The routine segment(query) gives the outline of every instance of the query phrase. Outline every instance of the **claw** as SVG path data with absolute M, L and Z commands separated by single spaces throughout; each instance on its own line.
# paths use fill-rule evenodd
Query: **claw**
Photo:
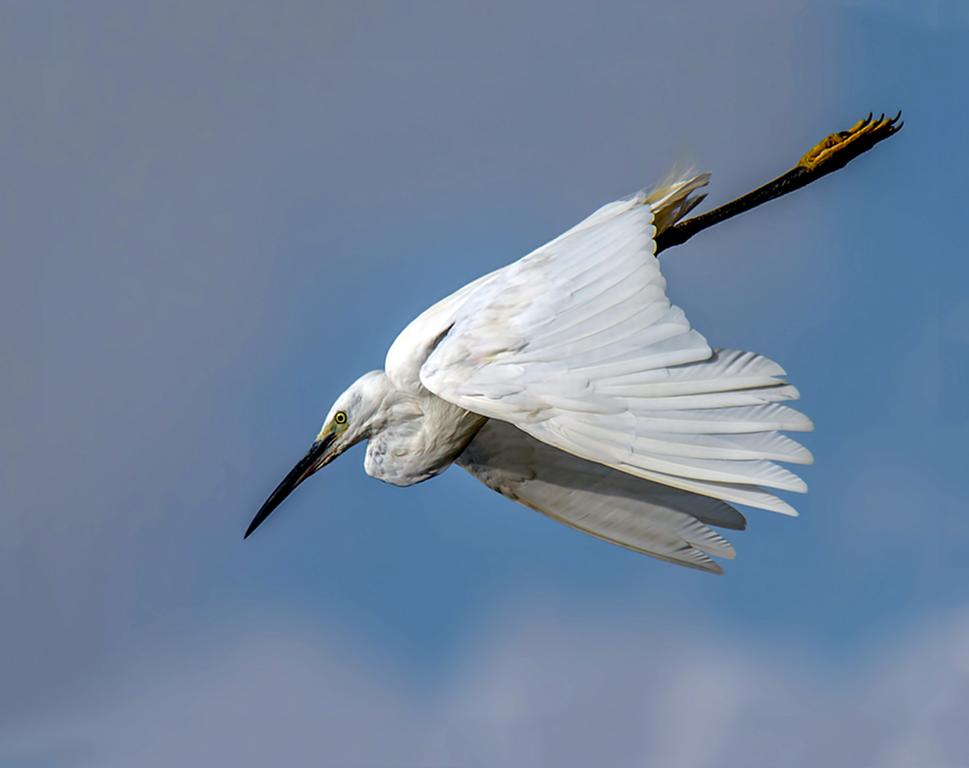
M 901 129 L 903 123 L 899 122 L 901 111 L 893 118 L 887 118 L 883 112 L 876 120 L 871 112 L 864 119 L 859 121 L 848 130 L 829 135 L 802 157 L 797 166 L 816 172 L 822 165 L 828 166 L 826 171 L 841 167 L 856 156 Z

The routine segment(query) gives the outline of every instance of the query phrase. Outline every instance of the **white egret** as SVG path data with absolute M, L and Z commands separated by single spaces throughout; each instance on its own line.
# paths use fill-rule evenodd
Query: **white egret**
M 657 251 L 681 243 L 700 230 L 799 187 L 838 168 L 902 127 L 898 119 L 870 118 L 824 140 L 787 173 L 740 199 L 693 219 L 681 221 L 702 199 L 709 174 L 679 179 L 604 206 L 565 233 L 512 264 L 476 280 L 426 310 L 401 332 L 387 353 L 384 370 L 367 372 L 336 399 L 309 451 L 268 498 L 246 531 L 246 538 L 302 482 L 359 441 L 368 440 L 364 470 L 374 477 L 402 487 L 424 481 L 455 463 L 497 492 L 577 529 L 641 553 L 702 570 L 722 572 L 714 557 L 733 558 L 735 549 L 710 526 L 743 530 L 746 521 L 732 503 L 794 515 L 794 509 L 772 491 L 806 492 L 804 481 L 775 462 L 810 464 L 811 452 L 780 432 L 811 430 L 810 419 L 782 403 L 799 397 L 780 366 L 756 353 L 712 347 L 667 297 Z

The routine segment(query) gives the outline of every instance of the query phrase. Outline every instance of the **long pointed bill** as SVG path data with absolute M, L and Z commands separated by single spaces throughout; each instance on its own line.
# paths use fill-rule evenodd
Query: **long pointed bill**
M 324 457 L 327 449 L 335 437 L 335 433 L 331 433 L 322 439 L 314 443 L 306 454 L 286 476 L 279 484 L 259 510 L 249 525 L 244 535 L 244 539 L 249 537 L 287 497 L 290 493 L 315 471 L 320 467 L 320 462 Z

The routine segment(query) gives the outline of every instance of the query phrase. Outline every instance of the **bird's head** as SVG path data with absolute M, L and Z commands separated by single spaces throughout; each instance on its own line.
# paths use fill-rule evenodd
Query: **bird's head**
M 369 437 L 375 429 L 379 429 L 385 416 L 385 400 L 393 389 L 383 371 L 373 371 L 363 375 L 338 397 L 326 416 L 321 429 L 307 452 L 279 484 L 262 506 L 251 522 L 244 536 L 246 538 L 274 511 L 297 486 L 358 442 Z

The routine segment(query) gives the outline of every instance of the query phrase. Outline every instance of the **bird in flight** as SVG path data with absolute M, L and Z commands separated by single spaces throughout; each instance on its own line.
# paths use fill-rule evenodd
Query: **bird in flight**
M 723 572 L 715 558 L 734 558 L 734 548 L 714 528 L 742 530 L 747 522 L 734 503 L 795 516 L 795 510 L 776 491 L 806 492 L 805 482 L 778 462 L 803 465 L 813 461 L 809 451 L 782 432 L 812 430 L 810 419 L 783 403 L 799 397 L 778 364 L 753 352 L 712 347 L 668 298 L 657 254 L 726 219 L 803 186 L 839 168 L 902 128 L 898 118 L 869 117 L 848 130 L 830 135 L 808 152 L 791 170 L 750 193 L 700 216 L 685 218 L 702 199 L 710 174 L 683 177 L 606 205 L 558 237 L 515 262 L 478 279 L 425 310 L 402 331 L 387 352 L 384 369 L 365 373 L 337 398 L 309 450 L 269 496 L 244 533 L 247 538 L 297 486 L 359 441 L 368 440 L 364 470 L 372 477 L 403 487 L 430 479 L 455 463 L 500 494 L 587 534 L 669 562 L 715 573 Z

